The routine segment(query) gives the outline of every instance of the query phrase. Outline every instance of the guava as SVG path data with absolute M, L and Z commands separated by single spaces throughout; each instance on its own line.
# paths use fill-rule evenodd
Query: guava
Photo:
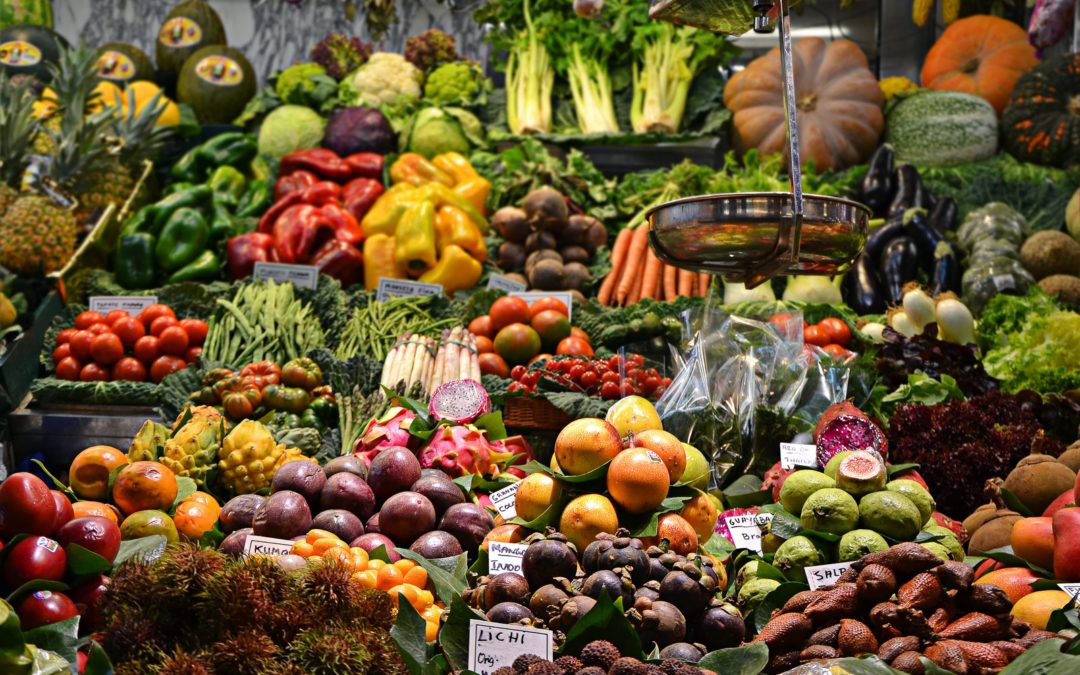
M 856 497 L 880 490 L 886 485 L 887 475 L 885 465 L 879 458 L 869 452 L 859 450 L 852 452 L 842 460 L 837 470 L 835 480 L 837 487 Z
M 937 543 L 947 549 L 952 560 L 959 561 L 963 561 L 965 556 L 964 550 L 962 546 L 956 538 L 953 532 L 931 521 L 931 522 L 923 527 L 923 531 L 936 535 L 942 538 L 933 543 Z
M 773 579 L 754 578 L 740 588 L 737 597 L 737 605 L 742 612 L 744 616 L 756 609 L 769 593 L 780 586 L 780 582 Z
M 842 490 L 835 488 L 824 488 L 813 493 L 805 502 L 801 511 L 801 522 L 802 528 L 841 535 L 855 528 L 859 520 L 859 508 L 852 496 Z
M 795 514 L 801 513 L 804 503 L 813 493 L 821 489 L 835 487 L 835 481 L 821 472 L 812 470 L 799 470 L 787 477 L 780 491 L 779 500 L 784 509 L 790 513 Z
M 824 469 L 824 473 L 829 477 L 835 480 L 837 476 L 837 472 L 840 464 L 844 458 L 851 454 L 852 451 L 846 450 L 837 453 L 829 460 Z
M 940 558 L 944 561 L 949 561 L 951 559 L 950 553 L 946 547 L 937 542 L 928 542 L 920 544 L 920 545 Z
M 854 561 L 870 553 L 886 550 L 889 546 L 888 542 L 878 533 L 867 529 L 857 529 L 844 534 L 838 542 L 838 562 L 845 562 Z
M 889 491 L 897 492 L 907 497 L 914 503 L 919 510 L 921 518 L 924 523 L 930 520 L 932 514 L 936 507 L 936 502 L 930 493 L 917 482 L 909 479 L 899 479 L 891 481 L 885 485 L 885 489 Z
M 785 541 L 776 551 L 773 561 L 773 565 L 782 571 L 789 580 L 796 581 L 805 581 L 805 574 L 803 570 L 807 567 L 823 564 L 822 554 L 810 539 L 804 536 L 796 536 Z
M 910 541 L 918 534 L 924 521 L 917 506 L 907 497 L 897 492 L 885 490 L 868 494 L 861 499 L 858 508 L 861 525 L 891 538 L 902 541 Z
M 741 588 L 753 580 L 758 578 L 758 574 L 757 570 L 759 561 L 755 560 L 751 560 L 741 567 L 738 571 L 736 577 L 736 583 L 739 588 Z

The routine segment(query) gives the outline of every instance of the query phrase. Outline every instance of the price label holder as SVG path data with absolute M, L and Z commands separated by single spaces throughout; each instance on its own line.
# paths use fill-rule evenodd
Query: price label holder
M 255 263 L 252 276 L 259 281 L 273 280 L 277 283 L 289 282 L 300 288 L 315 289 L 318 284 L 319 272 L 317 267 L 308 265 L 300 265 L 266 262 L 259 261 Z
M 158 302 L 156 296 L 90 296 L 89 301 L 89 310 L 104 314 L 117 309 L 127 311 L 129 315 L 135 316 L 147 307 Z
M 492 540 L 488 545 L 488 565 L 489 575 L 494 575 L 505 572 L 522 573 L 522 558 L 528 546 L 527 544 L 497 542 Z
M 521 484 L 520 480 L 511 485 L 490 494 L 489 498 L 497 510 L 506 520 L 510 520 L 516 517 L 516 493 Z
M 520 626 L 514 626 L 485 621 L 474 620 L 470 622 L 469 637 L 469 670 L 482 675 L 491 675 L 496 670 L 502 667 L 510 667 L 518 656 L 532 654 L 547 660 L 552 660 L 553 650 L 553 631 Z
M 1059 583 L 1058 585 L 1060 589 L 1070 595 L 1074 601 L 1080 603 L 1080 583 Z
M 273 556 L 280 556 L 289 554 L 293 545 L 293 541 L 257 535 L 248 535 L 245 541 L 243 552 L 244 556 L 259 554 Z
M 492 289 L 504 291 L 512 294 L 524 292 L 527 288 L 526 284 L 520 282 L 500 274 L 491 274 L 488 281 L 486 288 L 490 290 Z
M 515 292 L 510 294 L 524 299 L 529 306 L 543 298 L 551 297 L 559 299 L 566 305 L 568 312 L 568 319 L 572 320 L 573 302 L 573 294 L 567 291 L 531 291 L 527 292 Z
M 780 443 L 780 460 L 781 468 L 785 470 L 790 470 L 796 467 L 812 467 L 817 468 L 818 464 L 815 445 L 811 444 Z
M 809 585 L 811 590 L 816 590 L 820 587 L 835 584 L 838 578 L 851 567 L 851 562 L 842 562 L 838 563 L 807 567 L 804 570 Z
M 773 515 L 768 513 L 760 513 L 726 517 L 725 521 L 730 533 L 730 541 L 736 548 L 749 549 L 762 554 L 762 528 L 771 522 Z
M 413 296 L 429 296 L 441 294 L 445 291 L 440 284 L 431 284 L 413 281 L 380 277 L 377 291 L 376 300 L 382 302 L 394 297 Z

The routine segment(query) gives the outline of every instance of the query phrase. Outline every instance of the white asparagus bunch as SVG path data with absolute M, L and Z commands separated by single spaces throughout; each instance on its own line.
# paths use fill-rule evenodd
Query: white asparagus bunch
M 417 382 L 426 382 L 433 366 L 436 343 L 434 339 L 413 333 L 407 333 L 396 342 L 385 360 L 380 385 L 390 388 L 404 382 L 404 391 L 408 392 Z
M 462 379 L 471 379 L 480 380 L 479 361 L 475 336 L 463 327 L 457 327 L 451 330 L 444 330 L 426 389 L 429 395 L 446 382 Z

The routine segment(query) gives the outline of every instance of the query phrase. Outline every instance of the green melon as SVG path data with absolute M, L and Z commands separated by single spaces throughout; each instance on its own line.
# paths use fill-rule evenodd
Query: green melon
M 99 77 L 113 82 L 121 86 L 136 80 L 154 80 L 155 72 L 153 64 L 148 55 L 136 46 L 125 43 L 114 42 L 103 45 L 98 49 L 98 69 Z
M 30 75 L 43 82 L 49 82 L 51 75 L 47 66 L 58 62 L 61 50 L 69 45 L 62 36 L 49 29 L 35 25 L 22 24 L 0 29 L 0 66 L 10 75 Z
M 158 70 L 168 78 L 174 78 L 178 76 L 186 60 L 200 48 L 210 45 L 222 45 L 227 44 L 225 29 L 217 12 L 203 0 L 185 0 L 171 9 L 160 29 L 156 43 L 156 61 Z
M 887 116 L 884 141 L 893 147 L 897 161 L 925 167 L 947 167 L 989 159 L 996 153 L 998 145 L 998 121 L 994 108 L 982 98 L 968 94 L 950 91 L 921 91 L 903 99 L 893 107 Z
M 255 94 L 257 85 L 254 70 L 244 55 L 238 50 L 222 45 L 211 45 L 198 50 L 186 61 L 180 73 L 177 89 L 178 101 L 190 105 L 201 123 L 230 123 L 242 112 L 247 103 Z
M 1 0 L 0 5 L 0 28 L 5 28 L 9 26 L 20 24 L 30 24 L 52 29 L 54 24 L 52 4 L 51 0 Z

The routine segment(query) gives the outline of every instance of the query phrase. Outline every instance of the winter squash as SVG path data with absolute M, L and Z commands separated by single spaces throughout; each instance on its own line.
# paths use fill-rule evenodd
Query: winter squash
M 959 20 L 948 27 L 926 55 L 921 74 L 922 87 L 939 90 L 953 90 L 977 95 L 987 100 L 1000 115 L 1007 103 L 1012 90 L 1020 76 L 1039 63 L 1034 47 L 1029 44 L 1027 33 L 1015 23 L 991 15 L 976 15 Z
M 816 170 L 841 169 L 863 162 L 876 148 L 884 126 L 882 107 L 884 98 L 876 79 L 870 71 L 865 54 L 853 41 L 842 39 L 828 43 L 820 38 L 808 38 L 797 41 L 793 48 L 793 62 L 800 149 L 803 162 L 812 162 Z M 755 147 L 763 154 L 787 153 L 786 134 L 779 52 L 775 47 L 767 54 L 755 60 L 729 80 L 724 91 L 724 103 L 733 113 L 733 142 L 739 153 Z
M 1017 84 L 1002 118 L 1006 149 L 1019 159 L 1045 165 L 1064 166 L 1080 164 L 1080 54 L 1066 54 L 1045 62 L 1023 76 Z

